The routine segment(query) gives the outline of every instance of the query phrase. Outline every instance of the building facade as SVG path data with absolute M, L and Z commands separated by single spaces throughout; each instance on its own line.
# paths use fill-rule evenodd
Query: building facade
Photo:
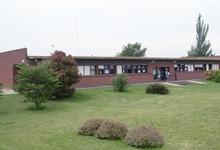
M 128 78 L 128 82 L 131 84 L 138 83 L 145 83 L 150 82 L 183 80 L 198 79 L 205 79 L 204 72 L 210 70 L 219 70 L 220 61 L 220 57 L 215 57 L 187 58 L 164 58 L 142 57 L 92 57 L 74 57 L 78 65 L 78 69 L 82 77 L 78 83 L 73 86 L 78 87 L 87 87 L 106 86 L 111 85 L 112 78 L 116 75 L 121 73 L 127 74 Z M 16 50 L 0 53 L 0 83 L 3 83 L 4 86 L 11 88 L 15 81 L 16 71 L 15 67 L 17 64 L 26 63 L 31 65 L 35 65 L 40 62 L 50 58 L 46 56 L 27 56 L 27 48 Z

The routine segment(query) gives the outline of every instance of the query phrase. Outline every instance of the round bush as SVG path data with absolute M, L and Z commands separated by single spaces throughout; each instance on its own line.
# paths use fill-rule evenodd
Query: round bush
M 124 140 L 127 145 L 128 143 L 128 145 L 140 148 L 151 147 L 162 147 L 160 146 L 164 145 L 164 140 L 163 138 L 157 130 L 152 127 L 148 126 L 142 126 L 144 127 L 136 128 L 128 132 Z
M 101 125 L 98 129 L 96 133 L 96 137 L 102 139 L 124 139 L 124 138 L 126 135 L 127 131 L 128 131 L 126 127 L 123 123 L 117 121 L 113 121 L 108 120 L 104 121 L 103 121 Z
M 114 91 L 122 92 L 126 89 L 128 82 L 127 80 L 127 76 L 123 74 L 119 75 L 116 75 L 112 80 L 112 84 Z
M 152 84 L 146 87 L 146 93 L 157 94 L 164 94 L 164 95 L 169 93 L 169 91 L 167 87 L 161 84 Z
M 91 136 L 95 135 L 96 132 L 100 126 L 103 121 L 102 119 L 88 119 L 90 120 L 86 120 L 80 127 L 78 133 L 81 135 Z

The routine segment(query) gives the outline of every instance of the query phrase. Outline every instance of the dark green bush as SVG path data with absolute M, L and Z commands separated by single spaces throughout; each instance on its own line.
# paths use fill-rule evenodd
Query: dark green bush
M 162 147 L 160 146 L 164 145 L 164 140 L 163 138 L 157 130 L 152 127 L 148 126 L 142 126 L 144 127 L 136 128 L 128 132 L 124 140 L 127 145 L 128 143 L 128 145 L 140 148 L 151 147 Z
M 117 121 L 113 121 L 108 120 L 104 121 L 103 121 L 101 125 L 98 129 L 95 136 L 98 138 L 103 139 L 113 139 L 111 140 L 118 139 L 124 139 L 125 135 L 126 137 L 127 130 L 126 126 L 122 123 Z
M 104 121 L 101 119 L 90 119 L 88 120 L 87 120 L 81 125 L 79 131 L 77 132 L 81 135 L 91 136 L 95 135 L 96 132 L 101 125 L 101 123 Z
M 114 91 L 123 92 L 126 88 L 128 83 L 127 76 L 123 74 L 119 75 L 116 75 L 112 80 L 112 84 Z
M 167 87 L 161 84 L 151 84 L 147 86 L 146 89 L 146 93 L 157 94 L 164 94 L 164 95 L 169 93 L 169 91 Z
M 218 70 L 219 71 L 215 70 L 210 70 L 212 71 L 207 71 L 205 74 L 207 80 L 212 81 L 219 83 L 220 83 L 220 71 Z

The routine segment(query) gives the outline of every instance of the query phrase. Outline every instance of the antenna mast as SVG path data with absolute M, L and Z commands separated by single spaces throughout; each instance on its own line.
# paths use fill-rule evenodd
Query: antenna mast
M 76 53 L 78 56 L 79 52 L 79 28 L 78 17 L 76 17 L 75 24 L 76 22 L 75 28 L 76 26 Z

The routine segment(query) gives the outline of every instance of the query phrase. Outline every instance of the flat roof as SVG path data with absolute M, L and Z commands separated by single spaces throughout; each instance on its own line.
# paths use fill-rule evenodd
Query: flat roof
M 211 60 L 214 61 L 220 61 L 220 56 L 216 56 L 202 57 L 188 57 L 174 58 L 152 57 L 110 57 L 94 56 L 72 56 L 77 60 L 156 60 L 167 61 L 165 60 L 172 61 L 204 61 L 202 60 L 207 61 Z M 49 56 L 28 56 L 29 59 L 48 59 L 51 57 Z

